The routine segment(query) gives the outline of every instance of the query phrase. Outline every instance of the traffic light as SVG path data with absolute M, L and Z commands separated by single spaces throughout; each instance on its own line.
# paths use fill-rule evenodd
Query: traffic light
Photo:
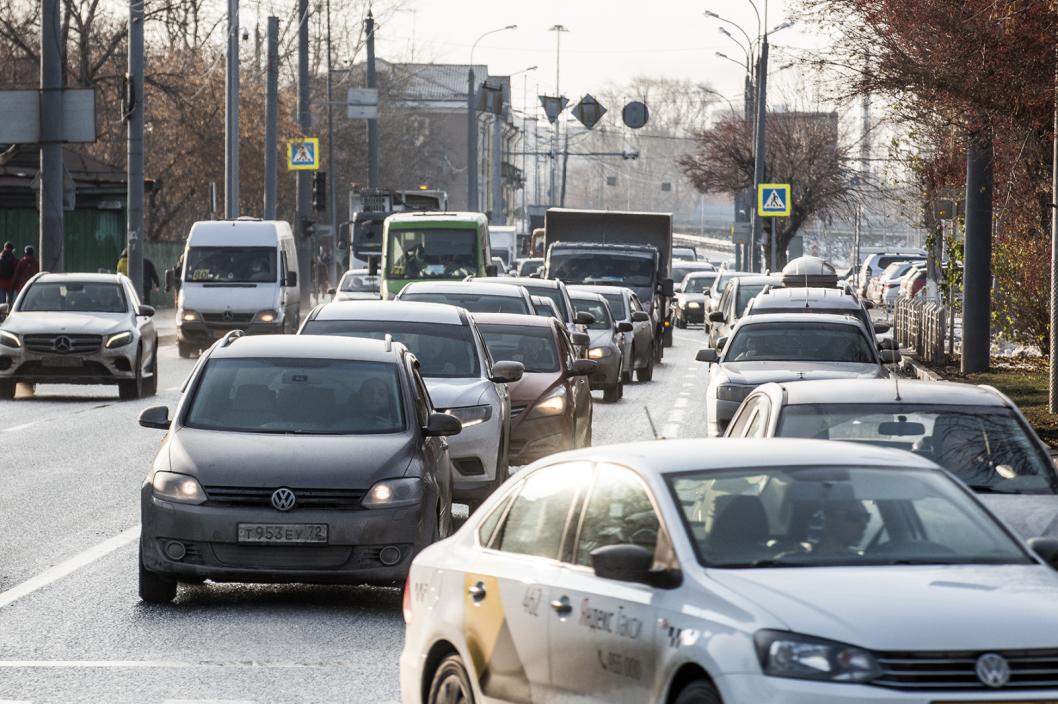
M 317 171 L 313 173 L 312 194 L 312 203 L 315 211 L 320 212 L 326 210 L 327 204 L 326 172 L 321 171 Z

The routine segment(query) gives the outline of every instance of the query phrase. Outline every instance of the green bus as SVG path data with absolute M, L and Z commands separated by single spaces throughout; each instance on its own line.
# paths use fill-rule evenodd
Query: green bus
M 496 276 L 496 268 L 491 262 L 488 222 L 484 214 L 469 212 L 443 213 L 439 212 L 396 213 L 385 219 L 383 232 L 381 273 L 382 277 L 381 292 L 383 299 L 393 299 L 407 283 L 418 281 L 462 280 L 468 276 Z

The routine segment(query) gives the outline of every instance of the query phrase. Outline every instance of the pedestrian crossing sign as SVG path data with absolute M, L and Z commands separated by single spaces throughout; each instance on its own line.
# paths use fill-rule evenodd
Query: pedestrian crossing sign
M 791 184 L 759 184 L 757 192 L 758 198 L 758 215 L 765 217 L 789 217 L 791 213 Z
M 315 138 L 299 138 L 287 141 L 287 164 L 288 170 L 319 170 L 319 140 Z

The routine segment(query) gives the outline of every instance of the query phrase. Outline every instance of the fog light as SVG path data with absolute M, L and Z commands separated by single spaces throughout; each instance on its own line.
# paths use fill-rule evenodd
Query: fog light
M 165 555 L 170 559 L 175 561 L 182 560 L 186 555 L 186 548 L 180 541 L 170 541 L 165 544 L 164 549 Z
M 397 564 L 401 558 L 401 554 L 399 548 L 392 546 L 386 546 L 379 552 L 379 561 L 386 566 L 391 566 Z

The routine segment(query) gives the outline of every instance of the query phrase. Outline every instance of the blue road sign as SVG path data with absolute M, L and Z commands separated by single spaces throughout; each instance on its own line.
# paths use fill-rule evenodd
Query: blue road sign
M 791 184 L 758 184 L 758 215 L 765 217 L 790 217 L 792 208 L 791 199 Z

